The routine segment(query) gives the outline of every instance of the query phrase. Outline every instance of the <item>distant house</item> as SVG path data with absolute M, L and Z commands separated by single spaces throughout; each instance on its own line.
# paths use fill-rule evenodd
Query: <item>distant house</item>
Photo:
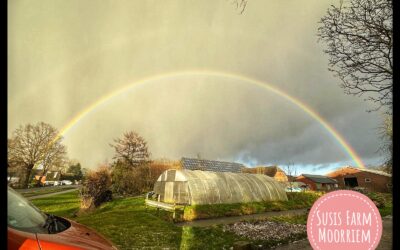
M 303 175 L 301 175 L 297 177 L 297 181 L 307 184 L 310 189 L 316 191 L 327 191 L 332 190 L 338 187 L 338 184 L 336 180 L 327 176 L 319 175 L 301 174 Z
M 60 179 L 60 171 L 48 171 L 45 173 L 47 174 L 42 177 L 41 182 L 43 185 L 45 182 L 46 181 L 56 181 Z M 32 171 L 33 177 L 35 180 L 39 180 L 42 175 L 42 169 L 33 169 Z
M 348 166 L 344 166 L 326 175 L 336 180 L 337 180 L 339 187 L 344 189 L 351 188 L 360 187 L 368 189 L 369 191 L 382 192 L 389 192 L 391 189 L 391 181 L 392 177 L 391 174 L 386 173 L 382 171 L 375 170 L 369 169 L 364 169 Z
M 51 181 L 57 181 L 59 180 L 61 176 L 61 172 L 59 171 L 51 171 L 47 172 L 46 176 L 46 180 Z
M 280 182 L 288 182 L 288 178 L 283 170 L 281 169 L 277 166 L 258 166 L 260 167 L 246 168 L 242 169 L 243 174 L 244 173 L 263 174 L 271 177 Z
M 193 158 L 189 158 L 183 157 L 181 160 L 181 165 L 182 169 L 195 170 L 211 171 L 216 172 L 226 172 L 241 173 L 241 169 L 246 167 L 242 164 L 230 162 L 208 160 Z

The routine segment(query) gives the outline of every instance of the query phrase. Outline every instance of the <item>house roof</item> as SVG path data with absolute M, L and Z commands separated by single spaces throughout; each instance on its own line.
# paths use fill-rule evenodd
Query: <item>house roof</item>
M 337 183 L 337 181 L 336 180 L 326 176 L 320 175 L 313 175 L 307 174 L 303 174 L 301 175 L 311 180 L 316 183 L 333 184 Z
M 335 171 L 338 171 L 342 169 L 349 168 L 356 169 L 360 171 L 367 172 L 375 174 L 380 175 L 391 177 L 392 175 L 388 173 L 382 171 L 371 169 L 355 167 L 350 166 L 347 166 L 343 167 Z
M 181 161 L 182 167 L 183 169 L 194 170 L 200 170 L 218 172 L 229 172 L 240 173 L 242 168 L 246 167 L 242 164 L 237 163 L 209 160 L 182 157 Z

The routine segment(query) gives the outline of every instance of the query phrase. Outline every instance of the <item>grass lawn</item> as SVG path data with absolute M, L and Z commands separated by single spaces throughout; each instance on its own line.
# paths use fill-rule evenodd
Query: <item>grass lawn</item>
M 122 198 L 116 199 L 101 206 L 95 212 L 77 217 L 76 218 L 75 213 L 79 207 L 79 202 L 78 191 L 69 193 L 57 195 L 51 197 L 36 199 L 31 202 L 45 212 L 60 216 L 65 217 L 86 225 L 92 228 L 109 239 L 121 249 L 140 249 L 151 246 L 157 249 L 167 248 L 172 249 L 220 249 L 227 248 L 240 238 L 232 233 L 224 232 L 220 226 L 208 228 L 180 227 L 174 225 L 170 220 L 171 216 L 169 212 L 161 211 L 158 213 L 156 209 L 150 207 L 146 210 L 143 197 Z
M 62 187 L 46 188 L 41 189 L 37 189 L 33 191 L 21 192 L 19 193 L 25 197 L 31 197 L 33 196 L 46 194 L 58 192 L 67 190 L 76 188 L 77 187 L 63 186 Z M 14 190 L 18 192 L 18 189 L 16 189 Z
M 236 241 L 242 241 L 253 242 L 250 240 L 236 235 L 223 229 L 220 225 L 206 228 L 194 227 L 179 227 L 173 224 L 170 212 L 162 211 L 157 212 L 155 208 L 146 208 L 144 204 L 144 197 L 117 198 L 110 202 L 104 204 L 90 214 L 84 214 L 77 217 L 76 214 L 79 208 L 80 201 L 77 190 L 69 193 L 61 194 L 50 197 L 36 199 L 31 202 L 45 212 L 68 218 L 91 227 L 110 240 L 121 249 L 140 249 L 144 248 L 159 249 L 230 249 Z M 307 215 L 301 215 L 297 216 L 283 216 L 275 217 L 268 219 L 277 222 L 286 222 L 296 224 L 306 224 L 307 219 Z M 286 206 L 289 207 L 295 204 L 301 203 L 308 206 L 311 199 L 309 195 L 303 194 L 307 196 L 295 195 L 291 196 Z M 220 207 L 215 210 L 221 212 L 224 208 Z M 387 210 L 380 209 L 381 213 Z M 275 208 L 278 205 L 270 205 Z
M 53 214 L 58 216 L 70 218 L 75 218 L 75 212 L 78 211 L 79 206 L 80 202 L 79 196 L 79 192 L 77 189 L 76 191 L 72 191 L 68 193 L 60 194 L 44 198 L 40 198 L 30 201 L 35 205 L 43 211 L 47 213 Z

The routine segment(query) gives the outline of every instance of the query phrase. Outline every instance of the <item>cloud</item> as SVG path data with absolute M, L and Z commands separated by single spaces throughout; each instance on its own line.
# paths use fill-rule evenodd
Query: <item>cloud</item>
M 192 1 L 181 3 L 131 1 L 127 2 L 67 1 L 45 1 L 40 5 L 25 1 L 17 1 L 9 5 L 9 100 L 8 115 L 9 135 L 18 126 L 29 122 L 44 121 L 60 128 L 86 107 L 108 93 L 140 79 L 166 72 L 178 72 L 190 69 L 205 69 L 245 75 L 268 83 L 301 100 L 319 113 L 341 133 L 364 159 L 376 158 L 380 141 L 375 130 L 381 119 L 378 115 L 364 112 L 372 106 L 360 98 L 345 95 L 338 82 L 327 69 L 327 60 L 315 35 L 319 20 L 330 4 L 321 1 L 251 2 L 241 16 L 224 1 Z M 113 153 L 108 144 L 128 130 L 135 130 L 148 140 L 153 157 L 179 158 L 183 156 L 196 156 L 199 152 L 204 158 L 246 161 L 259 164 L 269 163 L 282 164 L 291 161 L 300 164 L 326 164 L 350 160 L 348 156 L 332 137 L 314 120 L 293 104 L 259 87 L 243 82 L 216 77 L 201 76 L 160 80 L 136 87 L 101 106 L 77 124 L 66 136 L 65 141 L 71 158 L 77 158 L 85 167 L 92 167 L 106 159 L 111 159 Z

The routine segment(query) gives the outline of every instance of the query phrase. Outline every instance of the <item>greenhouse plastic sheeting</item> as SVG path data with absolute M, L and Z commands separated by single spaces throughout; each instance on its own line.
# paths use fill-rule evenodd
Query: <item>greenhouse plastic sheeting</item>
M 180 204 L 188 204 L 192 205 L 199 204 L 238 203 L 258 201 L 267 201 L 288 200 L 282 185 L 272 178 L 268 176 L 260 174 L 237 173 L 221 172 L 213 172 L 197 170 L 168 170 L 161 174 L 154 186 L 154 192 L 160 196 L 159 198 L 161 202 Z

